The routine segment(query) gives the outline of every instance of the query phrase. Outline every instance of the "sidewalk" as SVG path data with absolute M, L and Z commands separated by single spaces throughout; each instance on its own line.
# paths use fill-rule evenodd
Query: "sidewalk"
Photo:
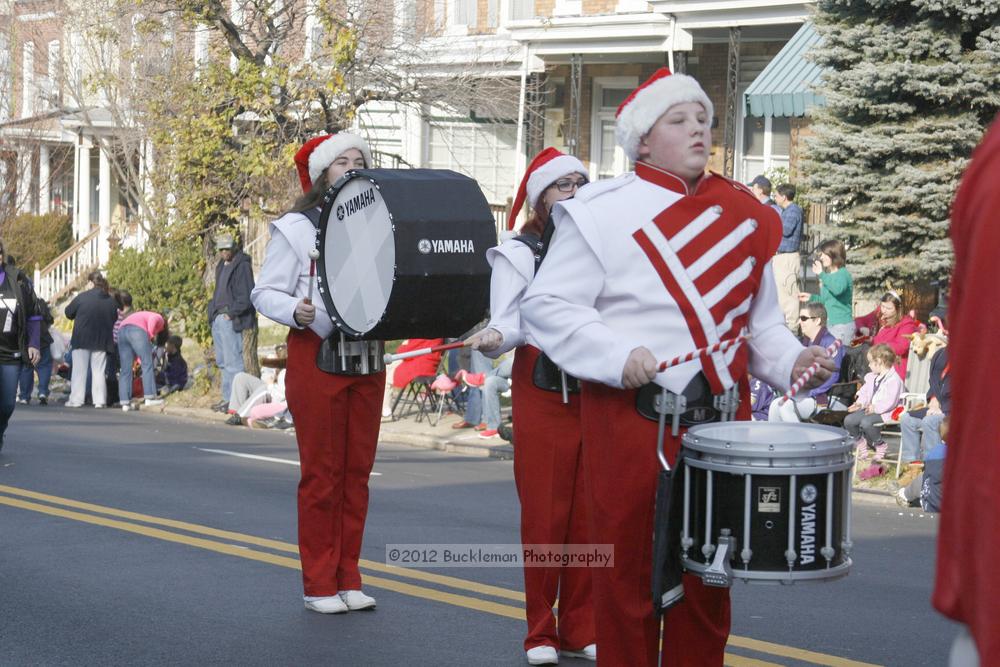
M 396 421 L 382 421 L 380 431 L 380 442 L 389 442 L 471 456 L 508 460 L 513 459 L 513 448 L 511 444 L 498 437 L 487 439 L 479 438 L 478 433 L 470 429 L 453 430 L 450 426 L 460 418 L 453 416 L 446 416 L 435 426 L 430 426 L 425 420 L 418 423 L 411 417 Z M 161 408 L 141 408 L 147 411 L 217 423 L 224 426 L 225 416 L 206 408 L 171 405 L 169 401 Z

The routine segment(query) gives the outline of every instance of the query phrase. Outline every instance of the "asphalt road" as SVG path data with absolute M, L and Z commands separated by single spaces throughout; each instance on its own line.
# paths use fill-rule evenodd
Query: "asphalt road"
M 517 544 L 518 509 L 510 462 L 471 458 L 383 443 L 376 461 L 362 567 L 367 592 L 378 597 L 378 610 L 330 617 L 303 610 L 295 538 L 295 489 L 298 473 L 294 438 L 288 434 L 231 427 L 148 413 L 19 405 L 0 456 L 0 665 L 301 665 L 313 662 L 332 665 L 523 665 L 521 570 L 495 567 L 405 570 L 385 566 L 387 544 Z M 854 512 L 855 564 L 849 578 L 827 584 L 737 585 L 733 590 L 733 627 L 726 665 L 944 665 L 954 629 L 930 608 L 937 518 L 859 499 Z M 590 663 L 563 659 L 566 665 Z

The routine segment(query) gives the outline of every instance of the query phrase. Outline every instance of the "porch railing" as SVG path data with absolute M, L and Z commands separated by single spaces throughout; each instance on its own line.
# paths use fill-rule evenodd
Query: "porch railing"
M 42 268 L 36 264 L 34 272 L 34 288 L 37 295 L 51 303 L 56 302 L 76 285 L 81 277 L 99 267 L 99 229 L 95 228 L 86 236 L 78 241 L 68 249 Z

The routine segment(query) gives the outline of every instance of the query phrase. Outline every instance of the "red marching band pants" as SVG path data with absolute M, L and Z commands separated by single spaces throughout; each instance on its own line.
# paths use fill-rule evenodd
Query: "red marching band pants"
M 368 484 L 376 453 L 385 381 L 385 371 L 365 376 L 334 375 L 318 370 L 315 359 L 322 340 L 309 329 L 289 332 L 286 383 L 286 398 L 294 420 L 301 465 L 301 477 L 298 489 L 298 538 L 305 596 L 335 596 L 339 591 L 361 589 L 361 577 L 358 565 L 368 505 Z
M 656 453 L 657 423 L 639 415 L 636 409 L 636 391 L 616 389 L 596 383 L 582 383 L 581 415 L 584 436 L 583 451 L 585 478 L 588 492 L 591 543 L 614 544 L 614 568 L 592 568 L 599 664 L 603 666 L 656 667 L 662 620 L 653 612 L 651 588 L 653 527 L 656 484 L 660 465 Z M 706 587 L 697 576 L 683 575 L 685 600 L 668 610 L 663 618 L 662 667 L 721 667 L 730 628 L 730 596 L 727 588 Z M 680 450 L 680 438 L 666 433 L 664 446 L 667 459 L 672 463 Z M 745 387 L 741 386 L 740 418 L 750 417 Z
M 543 390 L 534 386 L 532 376 L 539 349 L 526 345 L 516 349 L 512 373 L 512 397 L 514 421 L 514 476 L 521 506 L 521 536 L 523 544 L 589 544 L 584 482 L 579 394 L 569 394 L 569 404 L 563 404 L 561 393 Z M 525 650 L 546 644 L 558 649 L 580 649 L 595 642 L 594 613 L 592 596 L 591 567 L 524 567 L 526 610 L 528 630 L 524 643 Z M 558 595 L 558 629 L 553 610 Z

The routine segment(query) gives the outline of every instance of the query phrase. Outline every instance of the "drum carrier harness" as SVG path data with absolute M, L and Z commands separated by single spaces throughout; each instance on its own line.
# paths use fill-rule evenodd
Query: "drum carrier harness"
M 384 356 L 384 340 L 349 340 L 341 330 L 335 345 L 334 334 L 323 340 L 317 353 L 316 364 L 319 369 L 325 372 L 337 375 L 372 375 L 385 369 Z M 301 212 L 312 224 L 317 232 L 316 243 L 318 244 L 321 212 L 320 208 L 312 208 Z
M 536 387 L 545 391 L 562 393 L 563 404 L 569 402 L 568 395 L 579 393 L 580 389 L 579 380 L 559 368 L 548 356 L 545 352 L 540 352 L 533 369 L 532 377 L 533 383 Z M 530 233 L 522 233 L 513 239 L 526 245 L 532 251 L 534 258 L 534 274 L 538 271 L 547 253 L 554 230 L 554 224 L 550 219 L 546 224 L 541 236 Z

